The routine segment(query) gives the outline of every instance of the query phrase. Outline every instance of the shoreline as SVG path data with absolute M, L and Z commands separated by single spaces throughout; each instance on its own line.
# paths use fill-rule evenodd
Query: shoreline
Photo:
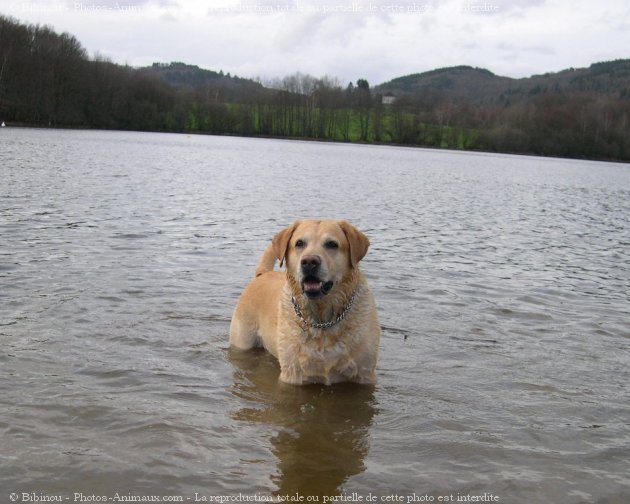
M 591 158 L 574 156 L 570 157 L 541 154 L 530 152 L 498 151 L 478 149 L 464 149 L 439 147 L 416 144 L 405 144 L 392 142 L 352 140 L 348 141 L 309 137 L 296 137 L 265 135 L 241 135 L 229 133 L 217 133 L 193 131 L 140 130 L 136 129 L 97 128 L 66 126 L 46 126 L 21 123 L 10 123 L 0 128 L 0 131 L 7 129 L 39 129 L 79 131 L 100 131 L 171 134 L 205 136 L 263 139 L 274 140 L 302 141 L 308 142 L 338 144 L 345 145 L 386 146 L 414 149 L 423 149 L 435 151 L 502 155 L 513 156 L 522 156 L 536 158 L 541 158 L 598 162 L 625 164 L 630 164 L 630 160 L 611 158 Z

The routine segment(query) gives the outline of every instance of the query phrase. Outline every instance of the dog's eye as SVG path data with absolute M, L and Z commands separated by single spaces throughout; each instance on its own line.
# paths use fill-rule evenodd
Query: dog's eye
M 339 244 L 336 241 L 330 240 L 325 243 L 325 248 L 332 250 L 338 249 L 339 248 Z
M 301 239 L 300 239 L 296 241 L 295 246 L 297 248 L 303 248 L 305 246 L 305 242 Z

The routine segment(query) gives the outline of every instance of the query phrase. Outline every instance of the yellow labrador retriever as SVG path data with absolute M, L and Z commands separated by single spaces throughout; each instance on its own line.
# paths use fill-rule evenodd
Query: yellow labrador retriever
M 368 238 L 345 220 L 307 220 L 297 221 L 276 235 L 261 257 L 254 278 L 242 294 L 233 314 L 230 330 L 230 344 L 237 348 L 248 349 L 261 345 L 279 360 L 281 370 L 280 379 L 289 384 L 321 383 L 328 384 L 345 381 L 374 384 L 380 334 L 380 327 L 373 295 L 364 276 L 359 270 L 358 263 L 365 255 L 369 246 Z M 276 260 L 286 263 L 286 272 L 273 271 Z

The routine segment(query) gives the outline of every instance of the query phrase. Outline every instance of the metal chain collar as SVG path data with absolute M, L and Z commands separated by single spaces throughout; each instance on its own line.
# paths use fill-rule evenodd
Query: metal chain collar
M 355 300 L 356 295 L 358 291 L 355 290 L 349 300 L 343 311 L 338 315 L 336 319 L 323 323 L 318 323 L 307 321 L 304 317 L 300 307 L 295 297 L 293 295 L 291 299 L 296 314 L 304 326 L 313 328 L 318 329 L 328 329 L 339 323 L 345 319 L 351 308 Z

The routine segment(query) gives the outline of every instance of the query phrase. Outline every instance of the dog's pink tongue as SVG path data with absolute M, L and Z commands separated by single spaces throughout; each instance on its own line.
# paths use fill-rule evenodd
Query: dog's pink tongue
M 308 280 L 304 282 L 304 289 L 308 291 L 314 291 L 321 290 L 322 286 L 322 282 L 317 280 Z

